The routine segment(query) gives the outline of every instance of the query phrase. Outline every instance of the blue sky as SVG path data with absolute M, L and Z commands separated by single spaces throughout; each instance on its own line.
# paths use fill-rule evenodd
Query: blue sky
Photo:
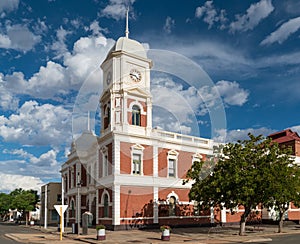
M 124 36 L 126 7 L 130 9 L 129 17 L 130 38 L 137 40 L 150 49 L 168 50 L 183 56 L 200 66 L 213 81 L 214 87 L 197 86 L 199 95 L 186 83 L 171 75 L 157 72 L 152 73 L 152 88 L 154 108 L 153 115 L 153 125 L 172 131 L 198 135 L 193 128 L 200 128 L 200 136 L 211 138 L 209 110 L 216 98 L 221 97 L 226 117 L 226 128 L 214 132 L 214 138 L 229 141 L 245 138 L 248 132 L 267 135 L 273 132 L 289 128 L 300 133 L 299 111 L 300 97 L 299 67 L 300 59 L 300 0 L 267 0 L 245 1 L 236 0 L 220 1 L 180 0 L 176 1 L 140 0 L 79 0 L 73 1 L 51 0 L 1 0 L 0 5 L 0 96 L 0 191 L 10 191 L 17 187 L 36 188 L 46 182 L 59 179 L 59 167 L 66 159 L 72 139 L 77 132 L 72 117 L 74 105 L 79 102 L 85 108 L 92 106 L 95 111 L 91 115 L 96 134 L 99 134 L 99 116 L 96 108 L 102 87 L 99 66 L 114 43 L 120 36 Z M 171 100 L 180 97 L 190 109 L 185 109 Z M 86 124 L 85 118 L 79 116 L 79 120 L 83 130 Z M 91 95 L 79 99 L 82 93 Z M 174 70 L 178 68 L 174 59 Z M 202 101 L 210 101 L 209 105 Z

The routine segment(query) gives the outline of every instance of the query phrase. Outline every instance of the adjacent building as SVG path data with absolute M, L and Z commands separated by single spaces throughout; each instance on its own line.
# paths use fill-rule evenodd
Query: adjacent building
M 59 216 L 54 206 L 55 205 L 61 205 L 62 203 L 62 194 L 61 183 L 57 182 L 51 182 L 41 187 L 41 193 L 40 200 L 41 198 L 40 215 L 40 224 L 43 225 L 57 225 L 59 222 Z

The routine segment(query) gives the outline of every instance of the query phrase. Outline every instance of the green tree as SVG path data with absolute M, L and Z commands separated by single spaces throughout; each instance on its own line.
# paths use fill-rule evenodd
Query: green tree
M 5 193 L 0 193 L 0 216 L 4 216 L 5 215 L 9 212 L 11 199 L 10 195 Z
M 188 172 L 186 176 L 194 181 L 189 194 L 190 200 L 195 200 L 200 203 L 202 207 L 225 207 L 232 210 L 241 205 L 243 206 L 245 210 L 240 219 L 240 229 L 239 234 L 244 236 L 247 217 L 256 206 L 262 203 L 268 206 L 274 205 L 278 206 L 291 200 L 295 200 L 291 196 L 298 193 L 297 188 L 291 189 L 287 187 L 287 182 L 277 179 L 289 179 L 288 183 L 295 185 L 297 185 L 299 178 L 295 177 L 297 168 L 293 166 L 288 154 L 278 147 L 277 143 L 272 143 L 270 139 L 266 139 L 260 135 L 256 137 L 249 133 L 249 139 L 235 143 L 229 143 L 224 146 L 222 150 L 222 154 L 218 155 L 218 162 L 211 173 L 205 178 L 201 177 L 202 168 L 207 163 L 203 162 L 196 162 Z M 274 182 L 278 185 L 276 189 L 285 187 L 290 197 L 286 198 L 282 202 L 280 193 L 274 194 L 275 187 Z M 283 171 L 278 169 L 284 167 Z M 274 173 L 278 170 L 278 174 Z
M 17 209 L 25 215 L 26 219 L 26 226 L 28 222 L 28 219 L 29 211 L 33 211 L 35 208 L 38 201 L 38 198 L 37 191 L 31 190 L 24 190 L 20 188 L 18 189 L 16 189 L 10 193 L 12 199 L 11 202 L 11 207 Z
M 273 208 L 279 213 L 279 217 L 278 232 L 281 233 L 283 229 L 283 225 L 285 214 L 289 207 L 289 204 L 292 203 L 296 206 L 300 207 L 300 170 L 298 165 L 294 163 L 294 159 L 290 156 L 292 152 L 291 152 L 290 148 L 282 148 L 276 143 L 274 143 L 269 140 L 269 151 L 267 155 L 265 155 L 266 159 L 265 159 L 270 169 L 268 176 L 268 184 L 269 185 L 265 186 L 266 193 L 269 197 L 268 201 L 264 203 L 265 207 Z

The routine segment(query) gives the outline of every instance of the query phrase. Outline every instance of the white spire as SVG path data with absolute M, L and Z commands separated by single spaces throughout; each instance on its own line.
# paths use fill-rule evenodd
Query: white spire
M 128 20 L 128 16 L 129 8 L 127 8 L 126 13 L 126 22 L 125 37 L 128 38 L 129 37 L 129 33 Z

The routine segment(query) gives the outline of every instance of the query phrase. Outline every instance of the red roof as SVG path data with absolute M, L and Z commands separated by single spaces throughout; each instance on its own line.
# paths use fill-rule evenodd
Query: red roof
M 277 142 L 278 143 L 282 143 L 292 141 L 299 141 L 300 143 L 300 136 L 296 133 L 298 132 L 294 132 L 290 129 L 287 129 L 285 130 L 271 134 L 267 137 L 270 137 L 272 140 Z

